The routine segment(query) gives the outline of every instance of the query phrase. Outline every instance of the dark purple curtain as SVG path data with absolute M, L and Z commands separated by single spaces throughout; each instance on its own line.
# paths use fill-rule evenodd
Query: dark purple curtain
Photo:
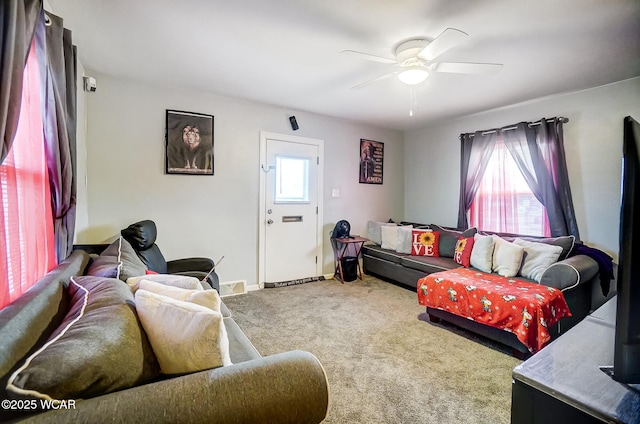
M 42 0 L 0 0 L 0 22 L 2 26 L 0 33 L 0 45 L 2 49 L 0 56 L 0 133 L 2 137 L 0 148 L 0 164 L 3 162 L 11 147 L 17 128 L 21 103 L 23 78 L 24 69 L 42 7 Z
M 552 236 L 574 235 L 576 239 L 580 239 L 572 200 L 565 155 L 562 128 L 564 120 L 561 118 L 543 119 L 534 124 L 522 122 L 517 124 L 515 130 L 507 130 L 501 132 L 505 143 L 532 192 L 541 203 L 545 206 L 549 220 Z
M 468 228 L 468 222 L 467 213 L 476 194 L 485 171 L 496 144 L 497 133 L 494 131 L 486 133 L 479 131 L 474 134 L 463 134 L 460 136 L 461 142 L 460 195 L 459 202 L 458 228 Z
M 523 122 L 498 129 L 461 135 L 462 145 L 461 168 L 461 188 L 458 223 L 459 228 L 468 228 L 467 214 L 495 144 L 495 137 L 501 136 L 533 194 L 546 208 L 552 236 L 574 235 L 579 241 L 579 234 L 570 189 L 564 148 L 562 126 L 565 120 L 561 118 L 543 119 L 536 123 Z M 494 137 L 491 145 L 487 140 L 490 135 Z
M 64 28 L 62 19 L 47 12 L 44 18 L 44 37 L 39 29 L 37 36 L 41 51 L 45 57 L 40 62 L 45 65 L 44 76 L 44 117 L 43 117 L 45 145 L 51 190 L 57 258 L 59 263 L 72 252 L 75 224 L 76 202 L 76 129 L 76 50 L 72 43 L 70 31 Z

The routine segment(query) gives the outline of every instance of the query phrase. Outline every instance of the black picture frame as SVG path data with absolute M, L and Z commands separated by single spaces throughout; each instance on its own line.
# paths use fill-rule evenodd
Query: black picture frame
M 376 141 L 364 139 L 360 139 L 360 155 L 359 178 L 359 183 L 368 184 L 383 184 L 383 170 L 384 148 L 384 143 Z
M 165 174 L 193 175 L 214 175 L 214 156 L 213 152 L 214 140 L 214 115 L 166 109 L 165 146 Z

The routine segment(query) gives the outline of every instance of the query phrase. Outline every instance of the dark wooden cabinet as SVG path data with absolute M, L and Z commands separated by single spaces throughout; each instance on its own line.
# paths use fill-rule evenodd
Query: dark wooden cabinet
M 565 424 L 616 423 L 640 423 L 640 385 L 627 385 L 617 382 L 601 370 L 599 366 L 609 366 L 613 363 L 616 301 L 614 297 L 566 333 L 526 361 L 514 369 L 513 374 L 511 423 L 516 424 L 561 423 Z

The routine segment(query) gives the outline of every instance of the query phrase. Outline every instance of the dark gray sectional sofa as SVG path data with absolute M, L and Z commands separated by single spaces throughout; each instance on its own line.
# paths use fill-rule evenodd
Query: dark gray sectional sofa
M 571 255 L 574 241 L 572 237 L 551 239 L 538 237 L 524 237 L 512 234 L 496 234 L 509 241 L 517 237 L 564 246 L 561 258 L 566 257 L 548 268 L 544 273 L 540 283 L 562 290 L 572 315 L 561 320 L 549 330 L 552 338 L 558 337 L 604 303 L 613 294 L 603 295 L 600 285 L 598 262 L 585 255 Z M 364 246 L 362 251 L 364 272 L 415 290 L 419 279 L 431 273 L 450 270 L 461 266 L 450 257 L 446 256 L 434 257 L 410 255 L 383 248 L 378 244 L 370 242 Z M 438 309 L 427 308 L 427 316 L 423 317 L 433 321 L 444 320 L 457 326 L 504 344 L 514 349 L 514 356 L 525 357 L 529 355 L 528 349 L 519 341 L 515 335 Z M 412 225 L 416 228 L 430 228 L 440 231 L 441 243 L 451 243 L 461 235 L 468 237 L 476 233 L 475 229 L 468 230 L 464 233 L 458 230 L 440 226 L 403 222 L 398 225 Z M 516 278 L 531 282 L 532 280 L 521 277 Z M 483 236 L 491 233 L 482 232 Z M 370 239 L 376 239 L 369 234 Z
M 43 398 L 28 394 L 18 395 L 8 390 L 7 385 L 11 375 L 25 363 L 26 358 L 35 353 L 44 351 L 45 342 L 56 333 L 70 307 L 69 282 L 72 277 L 83 275 L 89 266 L 90 258 L 85 251 L 75 250 L 69 257 L 47 274 L 20 297 L 0 311 L 0 375 L 3 409 L 0 413 L 0 422 L 17 421 L 44 423 L 192 423 L 252 423 L 267 422 L 290 423 L 319 423 L 326 417 L 329 399 L 329 387 L 323 367 L 311 353 L 298 350 L 262 357 L 234 320 L 225 305 L 221 305 L 224 326 L 228 335 L 230 356 L 233 364 L 188 374 L 165 375 L 122 389 L 80 399 L 60 399 L 66 402 L 55 407 L 42 407 Z M 123 366 L 142 362 L 142 359 L 129 356 L 122 362 L 100 350 L 89 361 L 81 362 L 83 373 L 96 380 L 91 387 L 103 382 L 116 381 Z M 63 375 L 64 364 L 54 363 L 45 375 Z M 122 346 L 135 344 L 133 332 L 121 333 Z M 78 351 L 63 352 L 70 363 L 80 362 Z M 73 374 L 65 386 L 76 385 L 80 377 Z M 85 328 L 91 324 L 84 318 L 76 322 Z M 130 290 L 123 281 L 120 286 Z M 113 373 L 104 372 L 106 368 L 112 369 Z M 88 338 L 86 346 L 93 345 Z

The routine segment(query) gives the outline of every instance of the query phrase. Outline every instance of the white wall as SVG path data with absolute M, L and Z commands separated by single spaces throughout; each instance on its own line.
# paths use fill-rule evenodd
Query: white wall
M 534 121 L 544 117 L 564 116 L 570 119 L 564 126 L 564 136 L 569 176 L 580 235 L 583 241 L 610 254 L 617 260 L 619 229 L 619 213 L 623 118 L 629 115 L 640 121 L 640 77 L 575 93 L 559 95 L 444 122 L 405 134 L 405 219 L 412 221 L 456 226 L 457 219 L 459 191 L 460 155 L 459 134 L 500 127 L 522 121 Z
M 216 260 L 224 255 L 225 259 L 217 271 L 222 282 L 246 279 L 249 285 L 255 284 L 257 276 L 259 173 L 259 131 L 266 131 L 325 140 L 324 197 L 324 273 L 333 273 L 333 256 L 327 234 L 339 219 L 349 219 L 354 234 L 366 234 L 366 221 L 404 217 L 403 133 L 327 117 L 193 91 L 153 86 L 90 72 L 97 80 L 97 92 L 86 95 L 87 112 L 86 169 L 88 183 L 87 202 L 88 223 L 77 222 L 77 239 L 81 244 L 112 241 L 122 228 L 140 219 L 153 219 L 158 227 L 158 244 L 167 259 L 195 256 L 207 256 Z M 165 109 L 183 110 L 214 115 L 214 176 L 164 175 L 164 141 Z M 359 148 L 360 137 L 384 142 L 384 185 L 358 184 Z M 288 119 L 291 114 L 296 116 L 300 129 L 292 132 Z M 332 188 L 340 189 L 340 198 L 331 197 Z
M 87 198 L 87 172 L 86 162 L 87 158 L 86 143 L 87 130 L 86 125 L 86 94 L 83 90 L 83 77 L 85 74 L 85 69 L 82 63 L 78 60 L 77 65 L 77 111 L 76 158 L 77 162 L 76 169 L 76 185 L 77 189 L 76 204 L 76 228 L 87 228 L 89 224 Z M 78 244 L 86 242 L 77 231 L 74 235 L 74 243 Z

